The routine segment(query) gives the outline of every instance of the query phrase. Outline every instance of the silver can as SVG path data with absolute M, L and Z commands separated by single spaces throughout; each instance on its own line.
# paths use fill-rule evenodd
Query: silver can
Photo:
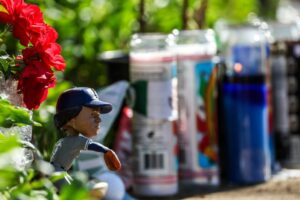
M 176 58 L 170 47 L 172 41 L 167 35 L 161 34 L 139 34 L 132 36 L 130 56 L 130 75 L 131 85 L 134 90 L 133 117 L 133 158 L 134 162 L 133 179 L 133 188 L 135 194 L 145 196 L 159 196 L 172 195 L 176 193 L 178 189 L 177 177 L 176 156 L 174 152 L 174 147 L 176 143 L 176 139 L 173 129 L 173 124 L 177 117 L 176 90 Z
M 196 30 L 192 31 L 183 31 L 174 33 L 177 37 L 177 45 L 176 49 L 178 66 L 178 90 L 179 112 L 179 132 L 178 136 L 179 148 L 179 176 L 181 182 L 188 183 L 218 184 L 217 147 L 216 97 L 217 72 L 215 67 L 214 58 L 217 49 L 214 37 L 214 32 L 211 30 Z

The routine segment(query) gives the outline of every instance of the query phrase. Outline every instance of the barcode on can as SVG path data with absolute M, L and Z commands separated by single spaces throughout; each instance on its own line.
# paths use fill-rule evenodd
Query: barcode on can
M 166 152 L 144 152 L 142 153 L 141 154 L 141 158 L 142 158 L 140 163 L 141 165 L 141 170 L 145 172 L 162 172 L 166 170 L 167 168 L 167 157 Z

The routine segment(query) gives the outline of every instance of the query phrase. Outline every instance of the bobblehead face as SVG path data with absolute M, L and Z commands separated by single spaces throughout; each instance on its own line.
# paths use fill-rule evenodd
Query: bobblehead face
M 66 125 L 66 129 L 72 129 L 73 131 L 78 132 L 87 137 L 92 137 L 96 135 L 100 127 L 101 118 L 100 117 L 100 108 L 92 108 L 83 106 L 79 114 L 75 117 L 68 121 Z

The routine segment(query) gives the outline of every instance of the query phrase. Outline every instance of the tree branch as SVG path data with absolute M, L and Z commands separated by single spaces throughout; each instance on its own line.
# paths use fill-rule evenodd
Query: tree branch
M 186 30 L 188 27 L 188 0 L 183 0 L 182 11 L 182 30 Z
M 194 15 L 194 20 L 195 20 L 197 24 L 199 29 L 203 29 L 205 26 L 206 13 L 208 5 L 208 0 L 202 0 L 199 8 L 195 10 Z
M 139 9 L 139 20 L 138 18 L 139 24 L 139 30 L 140 28 L 139 32 L 144 33 L 142 32 L 146 32 L 146 24 L 145 9 L 145 2 L 144 0 L 140 0 Z

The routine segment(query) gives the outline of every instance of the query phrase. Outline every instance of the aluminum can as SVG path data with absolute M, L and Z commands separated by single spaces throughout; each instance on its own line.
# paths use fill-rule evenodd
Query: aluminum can
M 216 45 L 213 30 L 194 30 L 192 31 L 173 31 L 176 38 L 176 50 L 178 66 L 178 81 L 179 123 L 178 134 L 179 156 L 179 178 L 181 182 L 186 183 L 218 184 L 217 147 L 217 131 L 216 88 L 216 84 L 217 72 L 215 67 L 214 58 L 216 54 Z
M 226 67 L 220 86 L 221 116 L 222 129 L 223 145 L 221 149 L 223 158 L 222 167 L 223 175 L 222 179 L 228 182 L 236 184 L 250 184 L 262 182 L 268 180 L 271 174 L 271 157 L 269 144 L 268 103 L 268 87 L 266 79 L 266 62 L 267 54 L 265 45 L 266 43 L 263 33 L 255 27 L 251 26 L 240 26 L 231 28 L 225 53 Z
M 300 69 L 299 71 L 300 63 L 300 37 L 298 41 L 287 41 L 287 57 L 286 57 L 288 64 L 287 66 L 288 70 L 287 76 L 288 82 L 288 99 L 289 127 L 290 147 L 290 151 L 288 157 L 287 164 L 286 162 L 286 167 L 295 168 L 300 168 L 300 153 L 299 149 L 300 133 L 300 93 Z M 299 32 L 300 35 L 300 29 Z
M 172 40 L 168 35 L 160 34 L 138 34 L 133 36 L 131 41 L 130 62 L 130 75 L 131 85 L 134 91 L 133 116 L 132 126 L 133 126 L 132 136 L 133 140 L 133 188 L 135 194 L 143 196 L 161 196 L 172 195 L 176 193 L 178 189 L 177 172 L 177 159 L 175 150 L 176 146 L 176 137 L 174 134 L 173 125 L 177 117 L 177 105 L 176 98 L 177 94 L 176 63 L 176 59 L 175 55 L 171 49 Z
M 277 154 L 277 158 L 283 167 L 294 168 L 298 168 L 300 165 L 300 156 L 298 144 L 300 138 L 299 135 L 300 132 L 299 123 L 300 114 L 299 107 L 300 100 L 299 95 L 299 87 L 300 79 L 299 81 L 300 49 L 300 31 L 299 26 L 295 23 L 283 23 L 275 22 L 269 24 L 274 43 L 273 42 L 272 69 L 274 96 L 273 100 L 274 108 L 274 118 L 276 123 L 274 123 L 275 135 L 275 141 Z

